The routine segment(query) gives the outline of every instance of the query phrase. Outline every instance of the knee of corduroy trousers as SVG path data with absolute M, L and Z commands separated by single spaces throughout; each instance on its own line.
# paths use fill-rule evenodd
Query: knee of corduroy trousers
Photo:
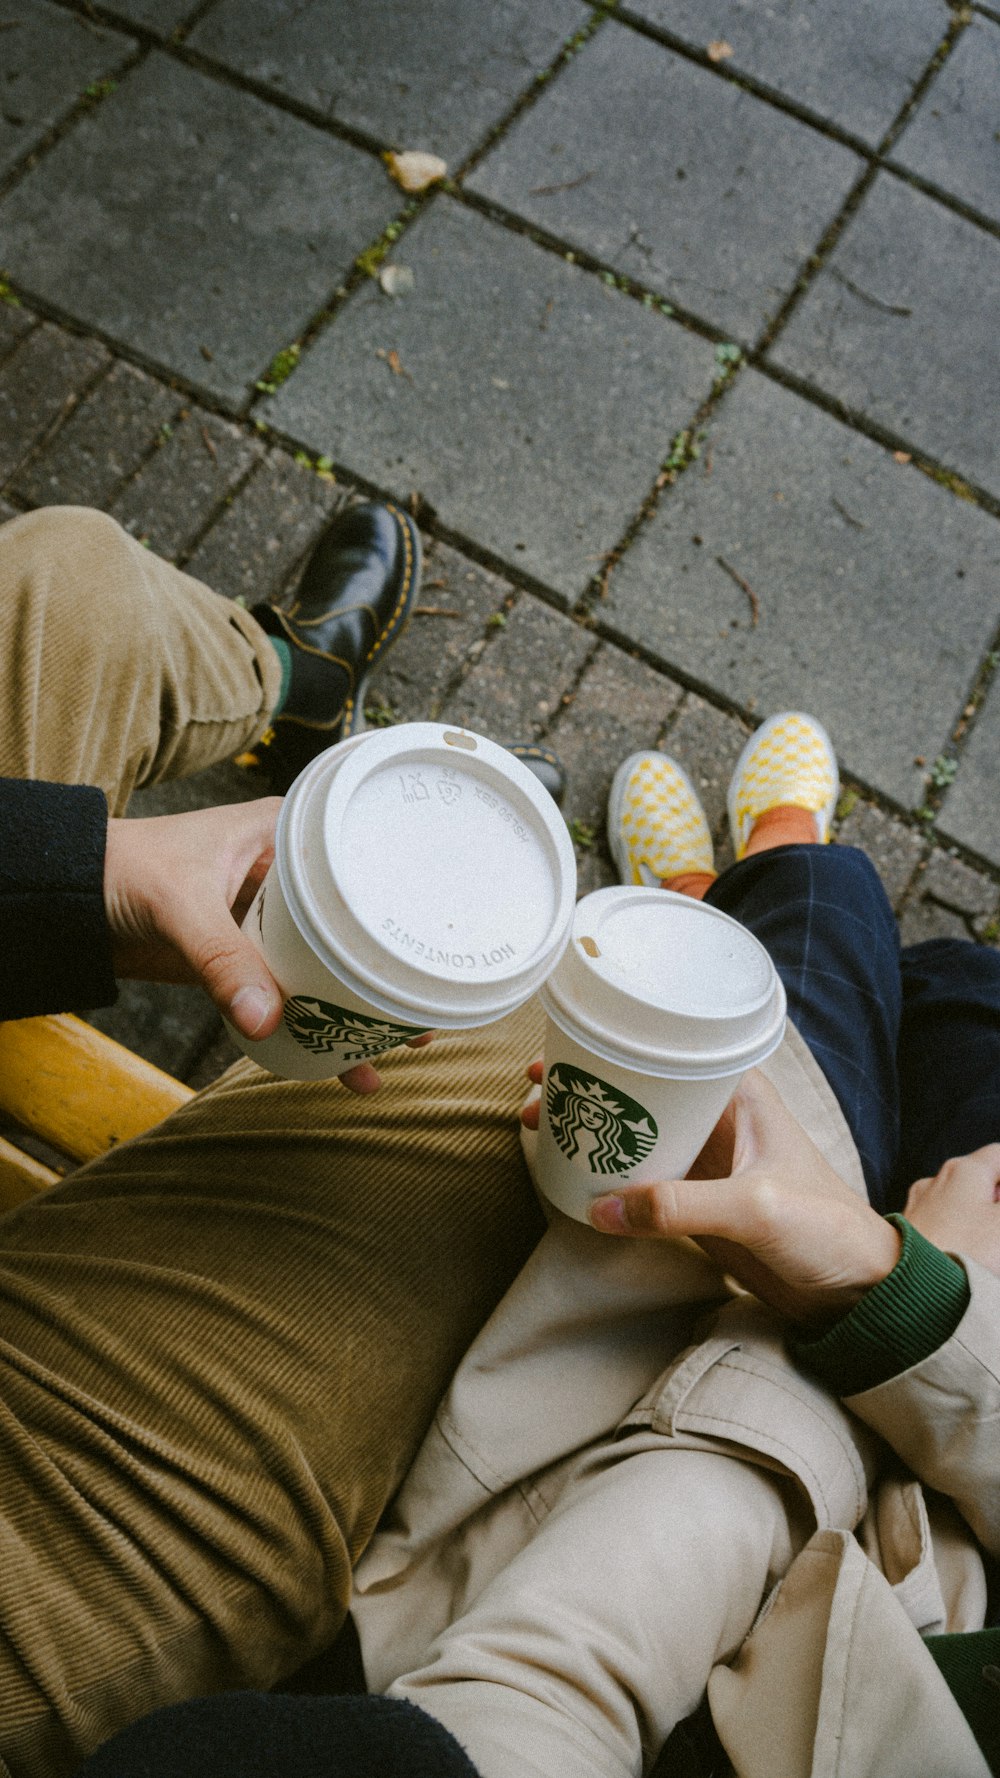
M 136 786 L 197 771 L 247 746 L 265 727 L 281 686 L 280 664 L 265 635 L 250 614 L 146 550 L 109 516 L 84 507 L 51 507 L 31 512 L 0 526 L 0 659 L 4 682 L 4 718 L 0 728 L 0 775 L 99 785 L 106 793 L 112 813 L 120 814 Z
M 359 1100 L 335 1083 L 282 1082 L 244 1061 L 178 1114 L 0 1222 L 0 1756 L 14 1778 L 56 1778 L 124 1723 L 166 1702 L 219 1689 L 274 1685 L 333 1638 L 349 1602 L 351 1568 L 410 1462 L 457 1361 L 525 1261 L 543 1225 L 521 1158 L 516 1126 L 525 1062 L 537 1049 L 540 1019 L 534 1006 L 489 1029 L 382 1059 L 382 1092 Z

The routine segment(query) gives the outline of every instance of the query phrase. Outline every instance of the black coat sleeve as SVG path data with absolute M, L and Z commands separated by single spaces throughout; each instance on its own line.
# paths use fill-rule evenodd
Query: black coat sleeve
M 108 817 L 105 797 L 99 789 L 0 778 L 0 1018 L 15 1018 L 70 1009 L 84 1010 L 113 1002 L 117 993 L 112 967 L 110 935 L 104 913 L 103 876 Z

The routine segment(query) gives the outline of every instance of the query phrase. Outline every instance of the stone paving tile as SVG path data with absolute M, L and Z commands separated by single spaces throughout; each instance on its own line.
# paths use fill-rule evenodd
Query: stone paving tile
M 661 745 L 663 750 L 678 760 L 690 777 L 699 795 L 716 842 L 716 866 L 721 870 L 731 860 L 726 817 L 726 798 L 732 772 L 750 732 L 750 726 L 719 710 L 694 693 L 688 692 Z
M 5 482 L 60 414 L 70 410 L 82 390 L 109 360 L 106 350 L 95 342 L 81 339 L 46 324 L 24 337 L 4 366 L 0 380 L 0 483 Z
M 700 461 L 681 476 L 617 568 L 597 616 L 673 665 L 762 716 L 785 707 L 810 709 L 827 725 L 848 772 L 908 807 L 922 799 L 923 777 L 914 756 L 934 759 L 948 740 L 995 625 L 1000 528 L 994 519 L 784 389 L 747 370 L 716 413 Z M 756 626 L 746 593 L 720 564 L 720 558 L 754 590 L 760 611 Z
M 1000 865 L 1000 804 L 996 788 L 1000 780 L 1000 688 L 994 683 L 963 748 L 957 776 L 946 794 L 937 825 L 942 836 L 958 841 L 995 865 Z
M 1000 138 L 997 97 L 1000 86 L 1000 23 L 980 17 L 973 18 L 892 150 L 893 159 L 992 218 L 1000 222 Z
M 414 6 L 410 0 L 325 0 L 323 7 L 303 6 L 296 0 L 222 0 L 191 33 L 192 47 L 342 123 L 351 125 L 394 147 L 431 150 L 455 165 L 465 157 L 590 15 L 579 0 L 492 0 L 489 6 L 470 6 L 466 0 L 438 0 L 434 7 Z
M 569 787 L 564 810 L 569 818 L 583 822 L 597 834 L 603 834 L 608 793 L 614 772 L 625 757 L 642 748 L 654 748 L 682 695 L 680 687 L 616 647 L 603 643 L 585 670 L 571 702 L 561 711 L 548 739 L 567 769 Z
M 44 448 L 23 467 L 13 483 L 14 493 L 29 504 L 77 504 L 104 508 L 127 475 L 132 473 L 181 406 L 181 396 L 127 363 L 115 362 L 107 375 L 92 389 Z
M 89 1015 L 89 1023 L 167 1072 L 182 1079 L 205 1047 L 218 1023 L 218 1017 L 212 1004 L 200 989 L 193 986 L 126 982 L 121 985 L 118 999 L 113 1006 L 95 1011 Z
M 564 695 L 570 692 L 579 670 L 596 643 L 589 631 L 551 611 L 529 594 L 520 599 L 476 665 L 442 707 L 442 719 L 469 728 L 503 744 L 538 738 L 551 722 Z
M 670 300 L 744 341 L 753 340 L 787 294 L 864 166 L 858 156 L 737 87 L 612 21 L 594 37 L 506 135 L 469 180 L 469 187 L 666 295 Z
M 1000 889 L 995 881 L 945 851 L 934 851 L 921 878 L 921 892 L 971 920 L 982 922 L 990 919 L 996 914 L 1000 895 Z
M 949 24 L 949 10 L 942 0 L 887 0 L 873 9 L 860 0 L 824 0 L 804 5 L 754 5 L 742 0 L 636 0 L 627 0 L 628 10 L 702 50 L 715 40 L 729 43 L 734 54 L 725 63 L 727 70 L 751 76 L 874 146 L 880 140 L 940 42 Z
M 877 868 L 890 903 L 897 907 L 913 876 L 924 849 L 924 841 L 919 833 L 874 805 L 858 800 L 840 824 L 836 836 L 838 843 L 857 847 L 864 851 Z
M 618 881 L 610 856 L 606 828 L 606 808 L 611 779 L 620 761 L 641 747 L 653 747 L 681 698 L 680 688 L 621 650 L 602 643 L 585 670 L 571 702 L 564 707 L 548 739 L 568 771 L 568 788 L 564 811 L 576 841 L 579 896 Z
M 994 418 L 1000 403 L 1000 362 L 995 351 L 997 294 L 1000 289 L 1000 241 L 886 172 L 879 176 L 770 355 L 776 362 L 994 493 L 1000 493 L 1000 443 Z
M 712 347 L 528 241 L 441 197 L 408 231 L 391 258 L 413 268 L 416 288 L 395 303 L 369 284 L 355 294 L 265 410 L 268 419 L 373 483 L 403 497 L 420 490 L 448 525 L 571 598 L 579 594 L 644 497 L 673 436 L 708 394 L 715 368 Z
M 136 48 L 134 40 L 78 17 L 45 0 L 10 0 L 4 11 L 2 71 L 0 78 L 0 174 L 12 167 L 45 133 L 65 115 L 89 86 L 113 74 Z
M 275 353 L 296 337 L 367 242 L 378 236 L 400 205 L 400 195 L 373 158 L 258 100 L 155 52 L 41 161 L 0 207 L 0 259 L 10 275 L 68 312 L 230 401 L 240 404 Z
M 187 571 L 227 597 L 243 597 L 248 604 L 278 596 L 291 573 L 336 509 L 346 501 L 347 491 L 321 479 L 311 470 L 295 463 L 288 453 L 273 451 L 267 457 L 208 532 L 186 565 Z
M 447 545 L 433 540 L 425 549 L 422 587 L 415 611 L 402 637 L 394 643 L 371 678 L 365 708 L 401 721 L 437 720 L 444 696 L 467 664 L 481 655 L 491 634 L 486 627 L 491 616 L 504 614 L 515 593 L 510 584 Z
M 590 847 L 576 846 L 577 872 L 577 899 L 598 889 L 614 885 L 619 880 L 613 864 L 602 848 L 596 843 Z
M 219 1019 L 215 1036 L 209 1039 L 208 1045 L 192 1068 L 186 1071 L 185 1080 L 194 1090 L 199 1091 L 212 1083 L 233 1063 L 242 1058 L 243 1054 Z
M 102 0 L 103 9 L 126 22 L 139 24 L 163 37 L 168 37 L 200 8 L 199 0 Z
M 904 908 L 899 921 L 901 943 L 906 946 L 921 943 L 930 939 L 949 937 L 967 940 L 970 935 L 967 927 L 961 916 L 929 899 L 913 898 Z
M 213 415 L 194 409 L 169 435 L 109 508 L 131 534 L 145 539 L 158 554 L 173 560 L 191 546 L 211 514 L 263 450 L 260 441 Z
M 34 323 L 34 317 L 21 306 L 0 300 L 0 360 L 10 353 L 25 334 L 30 331 Z
M 254 774 L 238 767 L 230 760 L 224 760 L 191 776 L 159 783 L 136 791 L 129 803 L 128 816 L 144 818 L 255 800 L 262 795 L 261 780 Z

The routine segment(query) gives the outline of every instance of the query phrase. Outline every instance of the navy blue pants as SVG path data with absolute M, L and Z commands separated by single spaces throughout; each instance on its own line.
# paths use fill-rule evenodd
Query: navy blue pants
M 734 865 L 715 881 L 706 899 L 747 926 L 768 949 L 787 991 L 789 1012 L 836 1094 L 859 1151 L 871 1201 L 881 1212 L 901 1209 L 912 1181 L 935 1174 L 945 1160 L 1000 1139 L 1000 953 L 970 941 L 939 939 L 901 949 L 895 918 L 874 867 L 863 853 L 850 847 L 792 845 L 761 854 Z

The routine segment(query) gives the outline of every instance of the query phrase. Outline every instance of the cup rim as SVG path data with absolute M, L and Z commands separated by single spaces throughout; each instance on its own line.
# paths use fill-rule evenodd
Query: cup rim
M 274 854 L 278 878 L 287 908 L 303 938 L 322 965 L 358 997 L 403 1020 L 418 1018 L 444 1029 L 464 1029 L 502 1017 L 531 998 L 558 963 L 569 940 L 574 911 L 576 883 L 575 855 L 563 820 L 548 794 L 524 765 L 496 743 L 456 724 L 410 723 L 382 731 L 364 731 L 341 745 L 346 751 L 335 761 L 336 747 L 315 758 L 290 788 L 279 817 Z M 380 947 L 353 912 L 325 843 L 311 863 L 346 922 L 344 949 L 332 944 L 329 930 L 320 923 L 315 885 L 305 879 L 301 891 L 290 867 L 292 852 L 301 852 L 307 821 L 327 826 L 368 774 L 397 752 L 405 730 L 412 750 L 440 748 L 446 736 L 467 736 L 488 750 L 483 757 L 491 774 L 504 781 L 513 803 L 531 811 L 534 842 L 545 850 L 553 880 L 553 913 L 546 933 L 517 965 L 483 979 L 449 978 L 402 963 L 410 978 L 387 987 L 378 977 L 361 976 L 357 967 L 358 956 L 371 955 L 376 969 L 382 961 Z M 402 960 L 386 951 L 389 962 L 398 966 Z M 348 750 L 355 753 L 354 761 L 345 760 Z
M 562 1002 L 555 998 L 549 981 L 540 989 L 538 998 L 548 1017 L 570 1040 L 610 1065 L 641 1076 L 646 1075 L 661 1079 L 694 1080 L 723 1078 L 743 1073 L 767 1060 L 779 1046 L 784 1036 L 787 1019 L 787 1003 L 784 989 L 778 977 L 779 992 L 776 996 L 773 1020 L 766 1034 L 707 1056 L 694 1051 L 673 1051 L 666 1060 L 661 1049 L 646 1049 L 636 1044 L 629 1050 L 614 1047 L 577 1022 Z
M 768 952 L 753 933 L 722 910 L 648 885 L 616 885 L 597 890 L 578 901 L 565 960 L 549 977 L 539 995 L 545 1011 L 571 1039 L 612 1065 L 662 1078 L 692 1079 L 725 1077 L 762 1062 L 779 1046 L 786 1024 L 787 1002 L 784 987 Z M 685 920 L 704 920 L 739 931 L 741 941 L 759 956 L 765 967 L 767 986 L 730 1019 L 728 1012 L 672 1010 L 637 991 L 627 980 L 618 981 L 593 967 L 587 931 L 596 936 L 617 907 L 633 907 L 645 901 L 662 912 L 672 903 L 683 908 Z M 588 982 L 593 982 L 597 1001 L 592 1022 L 584 1020 Z M 721 1042 L 712 1042 L 712 1028 L 721 1028 Z M 728 1036 L 723 1026 L 737 1022 L 737 1032 Z M 607 994 L 607 1011 L 602 1009 L 598 994 Z

